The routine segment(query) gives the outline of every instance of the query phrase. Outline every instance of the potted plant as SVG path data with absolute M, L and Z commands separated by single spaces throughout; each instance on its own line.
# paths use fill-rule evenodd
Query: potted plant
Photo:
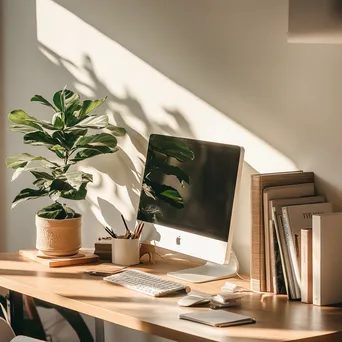
M 65 88 L 54 93 L 52 103 L 40 95 L 32 96 L 31 101 L 47 106 L 51 111 L 51 121 L 39 120 L 20 109 L 11 111 L 7 117 L 11 123 L 10 129 L 16 132 L 23 133 L 24 144 L 45 147 L 54 154 L 55 159 L 23 153 L 8 157 L 5 164 L 15 170 L 11 180 L 14 180 L 24 172 L 30 172 L 34 179 L 33 184 L 35 188 L 25 188 L 15 197 L 12 203 L 12 209 L 21 202 L 47 196 L 54 202 L 39 210 L 36 215 L 37 240 L 36 245 L 37 249 L 44 254 L 51 256 L 64 256 L 76 254 L 81 246 L 81 214 L 77 213 L 71 208 L 62 203 L 62 199 L 75 200 L 84 200 L 87 193 L 87 184 L 93 181 L 93 175 L 75 169 L 76 164 L 88 158 L 103 154 L 115 153 L 117 149 L 117 137 L 125 135 L 126 129 L 110 124 L 107 115 L 97 115 L 95 110 L 107 99 L 91 100 L 81 100 L 79 95 Z

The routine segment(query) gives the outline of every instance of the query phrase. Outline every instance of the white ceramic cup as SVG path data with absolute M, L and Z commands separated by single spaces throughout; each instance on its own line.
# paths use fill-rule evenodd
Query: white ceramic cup
M 139 255 L 140 257 L 140 248 L 139 239 L 130 239 L 118 238 L 114 238 L 110 241 L 112 241 L 112 263 L 117 265 L 128 266 L 135 265 L 139 264 L 140 260 Z

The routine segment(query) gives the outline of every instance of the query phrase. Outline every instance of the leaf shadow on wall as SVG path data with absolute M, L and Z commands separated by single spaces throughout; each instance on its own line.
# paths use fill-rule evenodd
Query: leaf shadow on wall
M 112 156 L 104 155 L 82 162 L 82 166 L 93 168 L 97 172 L 93 183 L 89 184 L 87 200 L 94 215 L 101 213 L 102 220 L 98 218 L 92 222 L 87 221 L 87 225 L 92 225 L 92 232 L 87 231 L 87 235 L 97 233 L 94 226 L 98 226 L 97 232 L 103 233 L 102 227 L 105 222 L 113 222 L 113 215 L 117 217 L 116 222 L 121 219 L 115 211 L 122 212 L 122 206 L 128 207 L 128 203 L 117 204 L 117 200 L 122 196 L 122 189 L 126 189 L 125 193 L 128 198 L 131 214 L 127 224 L 134 228 L 137 206 L 138 206 L 142 175 L 141 173 L 144 163 L 143 157 L 147 151 L 147 137 L 152 133 L 157 133 L 193 137 L 194 135 L 188 122 L 177 108 L 162 108 L 168 116 L 172 116 L 178 127 L 177 131 L 173 128 L 150 119 L 139 101 L 127 87 L 123 96 L 115 94 L 100 80 L 95 71 L 91 58 L 85 54 L 81 67 L 70 61 L 60 56 L 40 43 L 39 49 L 44 55 L 49 57 L 55 66 L 63 69 L 62 73 L 68 83 L 81 95 L 90 98 L 99 98 L 107 95 L 107 100 L 101 107 L 101 111 L 108 114 L 109 118 L 114 120 L 116 125 L 124 127 L 127 131 L 127 136 L 118 139 L 118 146 L 126 145 L 130 141 L 136 151 L 128 154 L 122 147 Z M 132 117 L 139 122 L 139 126 L 143 128 L 143 133 L 132 127 L 128 122 Z M 96 239 L 96 235 L 88 236 L 89 241 Z M 85 206 L 81 205 L 83 213 L 88 210 Z M 109 205 L 114 206 L 114 210 L 110 210 Z

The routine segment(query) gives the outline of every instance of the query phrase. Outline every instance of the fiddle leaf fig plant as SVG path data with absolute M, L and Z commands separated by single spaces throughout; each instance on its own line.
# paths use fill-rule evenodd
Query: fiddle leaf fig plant
M 23 153 L 8 157 L 5 165 L 15 170 L 11 179 L 14 180 L 24 172 L 30 172 L 33 177 L 34 188 L 25 188 L 15 197 L 12 203 L 12 210 L 18 203 L 28 200 L 48 196 L 54 203 L 39 210 L 37 216 L 50 219 L 67 219 L 81 216 L 72 209 L 61 203 L 61 199 L 76 200 L 84 200 L 87 193 L 87 184 L 93 181 L 93 176 L 85 172 L 73 170 L 73 166 L 81 161 L 98 155 L 115 153 L 117 150 L 117 137 L 123 137 L 126 133 L 125 129 L 111 124 L 107 115 L 98 115 L 96 110 L 105 102 L 106 97 L 98 100 L 81 100 L 79 95 L 65 88 L 54 93 L 52 103 L 40 95 L 33 96 L 30 101 L 37 102 L 48 107 L 51 112 L 50 120 L 39 120 L 20 109 L 9 113 L 8 118 L 11 123 L 10 129 L 16 132 L 23 133 L 23 143 L 28 145 L 45 147 L 54 154 L 55 159 Z

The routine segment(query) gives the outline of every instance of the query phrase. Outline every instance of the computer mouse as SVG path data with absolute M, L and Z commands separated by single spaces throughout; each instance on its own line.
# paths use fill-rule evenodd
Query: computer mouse
M 187 306 L 185 307 L 193 306 L 210 302 L 210 299 L 197 296 L 188 295 L 184 297 L 183 297 L 178 300 L 178 305 L 181 306 Z

